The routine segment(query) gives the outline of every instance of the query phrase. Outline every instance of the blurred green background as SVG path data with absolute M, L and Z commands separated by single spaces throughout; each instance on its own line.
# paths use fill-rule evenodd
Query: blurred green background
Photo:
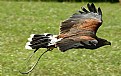
M 5 1 L 38 1 L 51 2 L 113 2 L 111 3 L 115 2 L 119 2 L 119 0 L 2 0 Z
M 58 34 L 59 32 L 59 28 L 60 22 L 61 22 L 66 19 L 78 10 L 79 10 L 81 6 L 87 7 L 86 6 L 87 2 L 56 2 L 47 2 L 35 1 L 37 2 L 29 1 L 0 1 L 0 60 L 1 58 L 0 65 L 0 76 L 120 76 L 121 74 L 121 37 L 121 5 L 117 2 L 118 3 L 104 2 L 98 2 L 94 3 L 97 7 L 101 7 L 101 8 L 103 12 L 103 23 L 97 33 L 97 36 L 100 37 L 104 38 L 110 41 L 111 41 L 112 45 L 110 46 L 106 46 L 99 48 L 95 50 L 79 49 L 75 49 L 67 50 L 69 51 L 63 53 L 61 52 L 57 49 L 55 49 L 51 52 L 46 53 L 41 59 L 41 60 L 37 66 L 31 73 L 27 75 L 23 75 L 18 72 L 19 70 L 24 71 L 28 70 L 36 61 L 37 59 L 46 49 L 41 49 L 37 51 L 37 52 L 32 58 L 29 63 L 26 63 L 26 58 L 34 51 L 32 50 L 26 50 L 24 47 L 30 34 L 42 34 L 46 32 L 54 34 Z

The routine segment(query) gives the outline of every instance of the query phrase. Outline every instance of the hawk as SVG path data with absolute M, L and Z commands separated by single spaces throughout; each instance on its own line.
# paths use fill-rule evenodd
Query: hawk
M 88 2 L 87 7 L 88 9 L 84 8 L 86 7 L 81 7 L 82 10 L 80 10 L 76 13 L 75 13 L 70 17 L 64 21 L 62 22 L 61 23 L 60 27 L 60 31 L 59 35 L 55 35 L 47 33 L 41 34 L 31 34 L 29 39 L 28 37 L 28 41 L 30 41 L 26 43 L 25 48 L 28 49 L 35 49 L 34 53 L 40 48 L 47 48 L 47 50 L 46 52 L 50 50 L 53 50 L 55 48 L 60 48 L 58 49 L 62 52 L 64 52 L 70 49 L 83 49 L 81 48 L 90 49 L 96 49 L 103 46 L 107 45 L 111 45 L 111 42 L 110 42 L 105 39 L 100 38 L 96 36 L 96 33 L 98 29 L 101 25 L 103 21 L 102 18 L 102 12 L 100 6 L 97 10 L 94 4 L 93 3 L 89 4 Z

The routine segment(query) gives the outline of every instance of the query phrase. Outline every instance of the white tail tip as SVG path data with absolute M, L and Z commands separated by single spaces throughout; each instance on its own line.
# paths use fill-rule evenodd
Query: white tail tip
M 32 37 L 33 38 L 35 34 L 31 34 L 30 37 L 29 39 L 28 37 L 28 41 L 32 41 Z
M 25 46 L 25 49 L 27 49 L 31 50 L 32 48 L 28 45 L 31 45 L 30 42 L 27 42 Z

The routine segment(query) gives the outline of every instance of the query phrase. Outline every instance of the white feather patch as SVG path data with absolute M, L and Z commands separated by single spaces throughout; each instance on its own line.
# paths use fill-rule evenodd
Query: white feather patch
M 44 33 L 45 36 L 49 34 L 50 33 Z
M 33 38 L 35 34 L 31 34 L 30 37 L 29 39 L 28 37 L 28 41 L 32 41 L 32 37 Z
M 33 49 L 28 45 L 31 45 L 30 42 L 27 42 L 25 46 L 25 49 Z
M 52 35 L 54 36 L 49 36 L 49 39 L 51 39 L 50 43 L 47 45 L 49 46 L 57 44 L 55 43 L 61 40 L 63 38 L 57 39 L 57 37 L 56 39 L 57 35 Z

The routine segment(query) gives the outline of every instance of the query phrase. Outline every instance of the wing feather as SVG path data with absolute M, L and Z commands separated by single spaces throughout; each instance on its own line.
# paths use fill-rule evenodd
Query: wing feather
M 98 10 L 98 14 L 101 15 L 102 15 L 102 12 L 99 6 Z
M 89 11 L 92 12 L 93 10 L 90 4 L 88 2 L 87 6 Z
M 97 10 L 94 4 L 92 2 L 91 6 L 94 13 L 97 13 Z
M 79 10 L 77 11 L 82 14 L 83 13 L 85 13 Z
M 97 31 L 100 26 L 101 26 L 102 22 L 102 12 L 99 6 L 98 11 L 96 8 L 94 4 L 93 3 L 91 4 L 88 3 L 87 5 L 88 11 L 87 9 L 83 7 L 81 8 L 82 10 L 81 12 L 79 9 L 78 13 L 73 14 L 70 18 L 62 22 L 60 28 L 60 34 L 71 33 L 74 31 L 75 31 L 79 32 L 77 30 L 81 31 L 82 30 L 89 30 L 95 32 L 95 35 Z
M 89 12 L 86 8 L 82 7 L 81 8 L 85 13 L 89 13 Z
M 100 6 L 97 10 L 94 4 L 93 3 L 91 4 L 88 3 L 87 5 L 88 11 L 85 7 L 81 7 L 82 10 L 79 10 L 78 13 L 73 14 L 71 17 L 61 23 L 60 30 L 60 36 L 59 34 L 57 38 L 62 38 L 62 40 L 58 42 L 57 43 L 56 45 L 58 46 L 60 50 L 64 52 L 65 51 L 72 48 L 88 48 L 90 49 L 95 47 L 98 42 L 96 39 L 97 39 L 96 33 L 99 27 L 101 26 L 102 22 L 102 12 L 100 8 Z

